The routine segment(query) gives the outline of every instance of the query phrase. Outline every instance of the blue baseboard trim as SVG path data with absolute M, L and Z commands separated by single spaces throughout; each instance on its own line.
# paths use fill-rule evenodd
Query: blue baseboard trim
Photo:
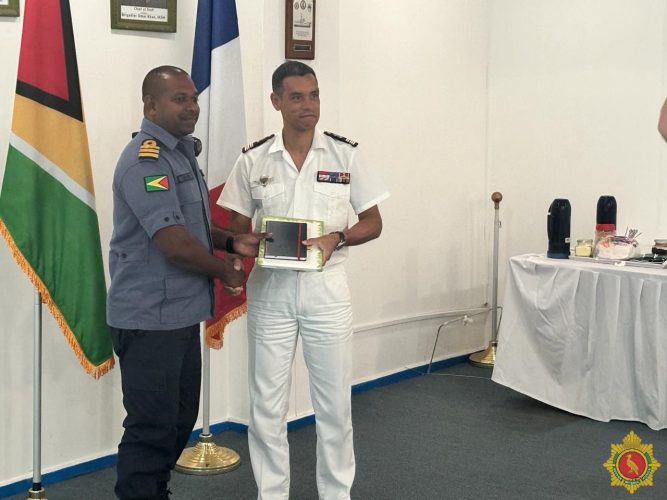
M 116 464 L 117 458 L 117 454 L 112 454 L 75 465 L 64 468 L 42 475 L 42 486 L 46 486 L 57 483 L 70 478 L 84 474 L 97 471 Z M 32 478 L 13 483 L 0 487 L 0 498 L 11 496 L 20 493 L 27 493 L 32 486 Z
M 42 476 L 42 485 L 47 486 L 84 474 L 100 470 L 116 464 L 117 454 L 113 454 L 47 473 Z M 362 392 L 426 374 L 428 367 L 428 363 L 420 366 L 354 385 L 351 390 L 354 395 Z M 27 493 L 33 484 L 31 478 L 0 486 L 0 498 L 8 497 L 23 492 Z M 247 425 L 228 421 L 210 425 L 209 429 L 212 434 L 217 434 L 229 430 L 241 433 L 247 433 Z M 468 355 L 464 355 L 455 358 L 434 362 L 432 366 L 432 372 L 468 361 Z M 314 415 L 308 415 L 288 422 L 288 431 L 295 430 L 312 424 L 316 421 Z M 193 431 L 191 435 L 191 441 L 196 441 L 201 433 L 201 428 Z
M 380 387 L 427 374 L 428 364 L 424 364 L 416 367 L 358 384 L 352 386 L 352 394 L 357 394 L 364 391 L 375 388 Z M 431 371 L 435 371 L 459 364 L 468 360 L 468 355 L 461 356 L 432 363 Z

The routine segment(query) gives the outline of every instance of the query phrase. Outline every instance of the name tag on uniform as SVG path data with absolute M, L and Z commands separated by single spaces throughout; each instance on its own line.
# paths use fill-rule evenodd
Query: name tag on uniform
M 194 179 L 194 175 L 192 172 L 188 172 L 190 173 L 181 174 L 176 177 L 178 183 L 180 183 Z
M 343 184 L 350 184 L 350 172 L 326 171 L 317 171 L 317 182 L 321 182 Z

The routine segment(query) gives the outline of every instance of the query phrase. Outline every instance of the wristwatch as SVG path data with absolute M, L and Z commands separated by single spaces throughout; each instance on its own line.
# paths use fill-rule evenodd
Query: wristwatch
M 235 253 L 233 243 L 234 245 L 234 237 L 229 235 L 226 239 L 225 245 L 225 249 L 227 253 L 233 254 Z
M 337 245 L 334 250 L 334 251 L 339 250 L 346 245 L 346 237 L 343 231 L 335 231 L 329 234 L 334 234 L 338 235 L 339 239 L 339 241 Z

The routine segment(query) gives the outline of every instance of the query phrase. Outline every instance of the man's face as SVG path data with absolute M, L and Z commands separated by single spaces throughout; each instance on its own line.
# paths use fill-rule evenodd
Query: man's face
M 155 95 L 149 95 L 146 99 L 146 117 L 176 137 L 180 137 L 190 134 L 194 131 L 199 114 L 198 95 L 194 84 L 190 77 L 184 74 L 167 74 Z
M 280 111 L 283 118 L 284 127 L 297 131 L 302 132 L 313 130 L 319 120 L 320 112 L 320 104 L 318 84 L 316 78 L 310 74 L 303 76 L 291 76 L 284 79 L 282 83 L 282 91 L 280 94 L 272 93 L 270 98 L 275 109 Z

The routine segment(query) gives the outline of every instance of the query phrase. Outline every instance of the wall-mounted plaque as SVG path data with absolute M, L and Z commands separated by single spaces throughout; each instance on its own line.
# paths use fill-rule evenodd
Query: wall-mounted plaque
M 19 16 L 20 11 L 19 0 L 0 0 L 0 16 L 8 16 L 15 17 Z
M 285 46 L 285 57 L 288 59 L 315 59 L 315 0 L 286 0 Z
M 176 14 L 177 0 L 111 0 L 111 29 L 118 29 L 167 32 L 173 33 L 176 32 Z

